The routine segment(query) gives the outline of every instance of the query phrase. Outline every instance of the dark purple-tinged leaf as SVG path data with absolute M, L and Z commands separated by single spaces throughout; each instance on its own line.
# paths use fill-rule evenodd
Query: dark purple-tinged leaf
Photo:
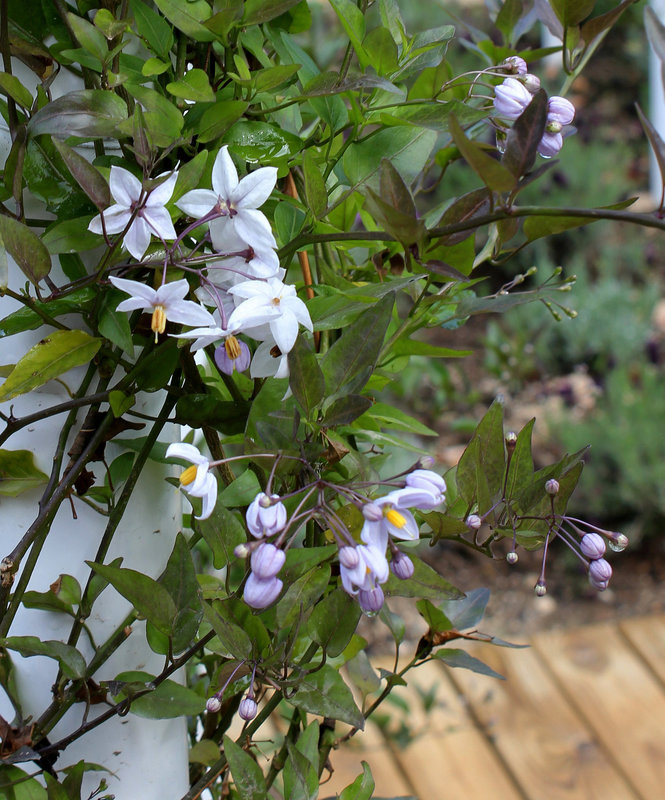
M 466 651 L 459 649 L 455 649 L 441 648 L 432 655 L 450 667 L 466 669 L 489 677 L 505 680 L 505 677 L 495 671 L 481 660 L 469 655 Z
M 351 394 L 340 398 L 333 402 L 327 410 L 323 422 L 324 427 L 334 427 L 342 425 L 348 425 L 368 410 L 372 405 L 372 400 L 366 397 L 355 394 Z
M 63 137 L 72 136 L 89 137 L 112 136 L 116 135 L 118 125 L 127 118 L 127 109 L 123 100 L 117 95 L 109 91 L 95 90 L 82 90 L 66 94 L 48 103 L 31 118 L 28 124 L 28 135 L 52 134 Z
M 478 588 L 468 592 L 464 598 L 443 602 L 442 607 L 444 612 L 454 628 L 460 631 L 476 628 L 483 616 L 490 597 L 490 591 L 486 588 Z
M 206 601 L 202 605 L 205 618 L 214 630 L 221 645 L 222 652 L 238 659 L 248 659 L 252 653 L 253 646 L 249 636 L 241 627 L 230 619 L 218 612 L 223 612 L 226 607 L 221 604 L 217 604 L 216 608 L 211 607 Z
M 650 6 L 645 7 L 645 26 L 648 38 L 651 45 L 661 62 L 665 63 L 665 26 L 660 20 L 657 14 Z
M 467 221 L 479 216 L 487 214 L 489 210 L 489 204 L 490 194 L 487 188 L 480 188 L 459 197 L 447 208 L 436 227 L 444 227 Z M 475 232 L 473 228 L 443 237 L 440 241 L 446 245 L 452 245 L 464 240 Z
M 412 217 L 416 217 L 417 213 L 416 207 L 411 192 L 398 171 L 388 159 L 382 159 L 380 169 L 380 181 L 379 186 L 381 199 L 394 208 L 402 211 Z
M 567 454 L 557 462 L 536 472 L 529 483 L 522 490 L 517 500 L 521 512 L 532 511 L 538 502 L 548 501 L 544 505 L 546 514 L 550 513 L 549 497 L 545 492 L 545 483 L 550 479 L 556 479 L 561 485 L 563 479 L 572 469 L 583 466 L 583 458 L 589 449 L 589 445 L 572 454 Z M 565 492 L 561 490 L 555 499 L 555 508 L 558 513 L 563 513 L 568 499 L 574 486 Z M 575 478 L 575 485 L 579 476 L 579 472 Z
M 345 649 L 355 632 L 360 615 L 360 605 L 340 587 L 332 591 L 317 603 L 308 622 L 307 630 L 310 637 L 325 649 L 329 657 L 336 657 Z
M 14 636 L 0 639 L 0 646 L 20 653 L 23 657 L 44 656 L 57 660 L 64 674 L 72 680 L 83 678 L 86 670 L 86 662 L 80 652 L 74 647 L 58 641 L 42 641 L 34 636 Z
M 547 119 L 547 94 L 541 88 L 533 97 L 530 103 L 515 122 L 507 137 L 506 148 L 502 160 L 503 165 L 517 178 L 526 174 L 534 164 L 537 153 L 537 149 L 544 133 Z
M 571 216 L 542 217 L 535 216 L 526 218 L 523 228 L 524 233 L 529 241 L 563 232 L 578 227 L 593 223 L 603 218 Z M 623 209 L 633 204 L 637 198 L 633 197 L 610 205 L 598 207 L 598 211 Z
M 303 165 L 305 188 L 305 198 L 308 206 L 313 216 L 317 219 L 321 217 L 325 212 L 327 207 L 327 191 L 323 177 L 315 158 L 309 149 L 303 155 Z
M 308 417 L 313 409 L 317 407 L 323 398 L 325 391 L 325 380 L 315 354 L 303 336 L 299 336 L 288 356 L 289 374 L 289 384 L 294 396 Z
M 390 82 L 376 75 L 359 75 L 348 77 L 340 81 L 340 74 L 333 72 L 322 72 L 311 79 L 303 89 L 302 97 L 319 97 L 335 95 L 350 91 L 379 88 L 394 92 L 400 91 Z
M 73 177 L 81 187 L 85 193 L 100 210 L 106 209 L 111 203 L 110 191 L 106 181 L 96 168 L 77 152 L 62 141 L 54 137 L 53 143 L 66 164 Z
M 48 476 L 39 470 L 34 463 L 34 454 L 27 450 L 14 450 L 0 449 L 0 496 L 10 496 L 15 497 L 23 492 L 37 487 L 47 482 Z
M 48 251 L 37 235 L 32 230 L 22 223 L 10 217 L 4 215 L 0 217 L 0 249 L 9 254 L 32 283 L 37 285 L 41 279 L 49 274 L 51 267 L 51 259 Z
M 422 267 L 433 273 L 458 281 L 468 281 L 468 276 L 446 263 L 437 259 L 431 259 L 424 262 L 419 262 Z
M 518 434 L 508 468 L 505 490 L 505 498 L 510 499 L 515 497 L 532 477 L 534 468 L 531 450 L 531 439 L 535 418 L 532 418 Z
M 460 459 L 457 469 L 457 482 L 460 493 L 465 500 L 470 503 L 476 500 L 483 506 L 490 499 L 490 505 L 502 489 L 505 461 L 503 426 L 503 407 L 499 402 L 495 401 L 478 425 L 471 442 Z M 488 493 L 488 497 L 483 496 L 485 488 Z
M 564 28 L 568 28 L 577 25 L 587 18 L 591 13 L 596 4 L 596 0 L 550 0 L 550 4 Z
M 391 573 L 389 579 L 383 586 L 384 594 L 388 597 L 394 596 L 407 597 L 414 597 L 438 601 L 461 597 L 463 593 L 447 581 L 441 575 L 411 552 L 409 556 L 414 564 L 415 571 L 413 576 L 407 580 L 401 580 Z
M 456 470 L 456 482 L 459 494 L 466 503 L 470 506 L 475 502 L 477 497 L 476 478 L 478 458 L 479 442 L 478 438 L 474 436 L 465 449 L 458 463 Z
M 582 25 L 580 33 L 583 40 L 589 45 L 599 36 L 605 33 L 609 30 L 628 7 L 638 0 L 624 0 L 618 6 L 605 13 L 591 19 L 586 22 Z M 651 12 L 650 6 L 645 6 L 645 13 Z
M 644 114 L 638 104 L 635 105 L 641 122 L 651 146 L 657 161 L 663 186 L 665 188 L 665 143 L 658 132 Z M 647 7 L 647 11 L 651 10 Z
M 350 689 L 344 682 L 337 669 L 326 664 L 320 670 L 304 675 L 298 683 L 296 693 L 289 699 L 293 705 L 310 713 L 339 720 L 363 730 L 365 722 L 363 715 L 357 707 Z
M 228 762 L 234 786 L 240 800 L 264 800 L 267 796 L 266 783 L 261 769 L 255 760 L 228 736 L 224 735 L 223 741 L 224 753 Z
M 353 393 L 359 391 L 367 382 L 380 354 L 387 328 L 391 319 L 395 296 L 392 292 L 383 297 L 356 318 L 352 323 L 347 326 L 342 335 L 327 352 L 322 360 L 321 365 L 330 392 L 338 392 Z
M 366 207 L 374 217 L 379 225 L 383 227 L 389 234 L 393 236 L 407 249 L 413 244 L 420 244 L 426 232 L 424 221 L 401 210 L 384 201 L 369 185 L 366 190 Z
M 449 129 L 454 141 L 460 152 L 470 167 L 474 170 L 489 189 L 498 192 L 504 192 L 511 191 L 516 184 L 515 175 L 503 164 L 490 156 L 479 146 L 467 138 L 454 115 L 449 116 Z
M 177 613 L 177 608 L 168 591 L 156 581 L 148 576 L 135 570 L 99 564 L 92 562 L 86 562 L 94 572 L 107 580 L 116 590 L 120 594 L 129 601 L 140 615 L 150 621 L 158 631 L 167 635 L 171 635 L 173 631 L 173 626 Z
M 264 23 L 281 15 L 301 1 L 299 0 L 246 0 L 244 14 L 241 25 L 246 26 Z

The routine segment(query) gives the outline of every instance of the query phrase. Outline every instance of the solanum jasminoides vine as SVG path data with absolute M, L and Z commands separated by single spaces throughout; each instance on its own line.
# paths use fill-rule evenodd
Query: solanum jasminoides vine
M 519 432 L 504 431 L 502 403 L 492 403 L 452 470 L 436 463 L 425 443 L 434 432 L 395 403 L 389 389 L 413 356 L 458 359 L 466 353 L 431 343 L 420 332 L 461 326 L 470 316 L 540 299 L 554 315 L 570 312 L 561 300 L 575 281 L 561 270 L 537 283 L 534 268 L 509 278 L 497 291 L 481 294 L 478 267 L 501 264 L 542 237 L 600 220 L 664 229 L 663 208 L 635 214 L 625 200 L 600 208 L 521 205 L 522 189 L 545 178 L 553 155 L 564 161 L 576 114 L 572 99 L 546 89 L 538 54 L 520 46 L 526 11 L 487 19 L 489 33 L 464 58 L 453 25 L 408 32 L 397 1 L 309 3 L 305 0 L 199 0 L 184 5 L 173 0 L 25 4 L 2 0 L 0 100 L 6 143 L 0 198 L 0 514 L 9 520 L 0 569 L 0 681 L 9 711 L 0 710 L 0 789 L 11 786 L 16 799 L 111 797 L 153 799 L 315 797 L 336 745 L 360 731 L 394 686 L 425 660 L 447 661 L 447 642 L 468 638 L 503 644 L 474 631 L 488 598 L 471 587 L 457 587 L 423 558 L 422 546 L 444 539 L 515 564 L 520 548 L 543 550 L 535 594 L 547 592 L 545 568 L 557 538 L 572 548 L 596 590 L 605 590 L 613 572 L 605 549 L 624 549 L 626 537 L 569 515 L 566 507 L 583 470 L 583 451 L 535 465 L 531 449 L 532 420 Z M 97 730 L 125 716 L 170 722 L 186 717 L 188 737 L 172 744 L 189 755 L 189 776 L 181 769 L 171 798 L 153 788 L 150 758 L 138 780 L 91 754 L 71 763 Z M 574 0 L 552 3 L 550 24 L 563 38 L 563 64 L 576 76 L 629 2 L 608 15 L 578 14 Z M 369 668 L 371 690 L 352 692 L 353 665 L 367 662 L 367 642 L 356 633 L 362 613 L 390 630 L 395 646 L 394 669 L 380 678 Z M 394 596 L 413 598 L 429 632 L 407 653 L 404 623 L 389 609 Z M 41 656 L 49 699 L 39 707 L 22 681 L 23 660 Z M 309 28 L 316 13 L 342 43 L 336 56 L 320 52 Z M 447 181 L 447 168 L 465 163 L 476 187 L 458 196 Z M 260 753 L 269 716 L 277 710 L 288 719 L 288 732 Z M 341 794 L 345 800 L 371 797 L 371 775 L 367 771 Z M 45 554 L 54 540 L 69 566 L 55 568 Z M 164 753 L 159 771 L 187 761 Z M 130 663 L 121 660 L 136 644 L 143 655 Z M 105 616 L 110 596 L 120 603 L 118 614 Z M 652 146 L 662 147 L 644 118 Z M 184 514 L 169 510 L 182 497 Z

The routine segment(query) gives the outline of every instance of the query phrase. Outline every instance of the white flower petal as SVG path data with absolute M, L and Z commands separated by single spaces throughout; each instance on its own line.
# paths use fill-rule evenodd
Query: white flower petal
M 142 309 L 150 310 L 154 307 L 151 303 L 139 297 L 133 297 L 120 302 L 116 308 L 116 311 L 123 311 L 127 312 Z
M 285 355 L 292 349 L 296 340 L 298 333 L 298 322 L 293 314 L 287 313 L 282 313 L 279 318 L 269 323 L 271 332 L 275 341 L 281 352 Z
M 167 307 L 171 304 L 177 301 L 182 300 L 186 297 L 190 289 L 187 279 L 181 279 L 167 283 L 160 286 L 155 293 L 156 298 L 155 302 L 163 305 Z
M 142 184 L 132 173 L 121 167 L 113 165 L 110 171 L 109 185 L 111 193 L 116 203 L 129 209 L 133 203 L 139 200 L 142 190 Z
M 269 222 L 263 213 L 254 209 L 243 209 L 239 210 L 231 220 L 235 227 L 237 234 L 251 246 L 258 248 L 276 248 L 276 242 Z
M 142 259 L 150 243 L 151 234 L 148 226 L 143 219 L 136 217 L 123 239 L 123 243 L 126 248 L 135 259 L 139 261 Z
M 157 206 L 163 207 L 170 199 L 173 193 L 177 180 L 178 175 L 177 171 L 173 171 L 168 178 L 151 191 L 146 203 L 146 207 L 151 209 Z M 165 173 L 157 177 L 161 178 Z
M 287 297 L 282 299 L 280 304 L 292 314 L 293 314 L 300 324 L 310 331 L 313 331 L 313 324 L 309 312 L 305 303 L 300 299 L 296 297 Z
M 277 178 L 277 169 L 273 167 L 262 167 L 247 175 L 241 180 L 231 196 L 232 205 L 237 209 L 255 209 L 259 207 L 267 200 L 275 186 Z
M 104 225 L 107 234 L 114 234 L 123 231 L 129 222 L 132 212 L 117 204 L 110 207 L 103 212 Z M 89 230 L 95 233 L 103 234 L 103 230 L 101 220 L 101 214 L 93 218 L 88 227 Z
M 224 200 L 228 200 L 238 185 L 238 177 L 236 168 L 228 152 L 228 146 L 224 145 L 220 150 L 215 160 L 212 171 L 212 187 L 216 194 Z
M 192 190 L 183 195 L 175 204 L 180 209 L 194 219 L 200 219 L 212 210 L 218 202 L 218 195 L 210 190 L 199 189 Z
M 167 319 L 173 322 L 184 324 L 191 326 L 213 326 L 215 323 L 214 317 L 202 306 L 192 301 L 180 300 L 173 303 L 167 307 L 166 312 Z
M 158 237 L 163 240 L 173 240 L 177 238 L 177 234 L 174 227 L 169 213 L 164 206 L 160 207 L 145 209 L 141 212 L 142 217 L 153 235 Z
M 151 306 L 157 303 L 158 293 L 152 288 L 142 283 L 132 280 L 114 277 L 109 278 L 112 285 L 133 297 L 140 298 L 146 301 L 146 304 Z
M 166 458 L 180 458 L 189 461 L 194 464 L 200 464 L 207 463 L 208 459 L 201 454 L 198 448 L 191 444 L 187 443 L 172 443 L 167 449 L 166 454 Z
M 213 513 L 217 498 L 217 484 L 215 478 L 210 473 L 208 476 L 209 479 L 206 492 L 202 497 L 202 510 L 201 515 L 196 518 L 198 519 L 206 519 Z

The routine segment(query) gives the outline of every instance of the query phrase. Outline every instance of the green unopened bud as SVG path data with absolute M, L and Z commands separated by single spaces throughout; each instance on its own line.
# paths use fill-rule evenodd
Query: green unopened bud
M 536 273 L 538 268 L 535 266 L 531 266 L 527 271 L 525 274 L 526 274 L 527 278 Z

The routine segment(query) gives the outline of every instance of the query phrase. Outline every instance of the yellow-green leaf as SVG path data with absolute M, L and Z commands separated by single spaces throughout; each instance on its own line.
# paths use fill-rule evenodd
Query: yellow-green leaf
M 5 449 L 0 449 L 0 495 L 11 496 L 16 496 L 24 491 L 34 488 L 48 481 L 48 476 L 39 470 L 34 463 L 34 454 L 27 450 L 19 450 L 13 451 Z

